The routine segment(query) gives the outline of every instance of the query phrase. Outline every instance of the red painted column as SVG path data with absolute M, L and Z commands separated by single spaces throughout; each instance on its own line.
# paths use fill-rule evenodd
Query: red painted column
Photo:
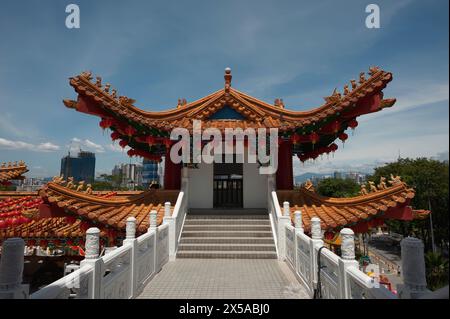
M 293 170 L 292 147 L 292 141 L 282 141 L 278 149 L 278 169 L 276 175 L 276 179 L 277 189 L 282 190 L 293 190 Z
M 169 152 L 168 152 L 165 157 L 164 183 L 164 189 L 173 190 L 177 190 L 181 188 L 181 171 L 182 165 L 181 163 L 177 164 L 173 163 L 170 159 Z

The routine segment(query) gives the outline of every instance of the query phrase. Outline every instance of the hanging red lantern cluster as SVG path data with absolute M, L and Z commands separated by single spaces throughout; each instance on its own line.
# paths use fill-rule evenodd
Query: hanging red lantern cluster
M 21 198 L 15 199 L 8 198 L 0 202 L 0 213 L 2 213 L 15 210 L 20 211 L 28 209 L 37 208 L 44 201 L 40 198 L 34 198 L 30 196 L 26 196 Z
M 331 152 L 335 152 L 338 148 L 338 146 L 334 143 L 332 143 L 332 144 L 326 147 L 319 147 L 318 149 L 310 151 L 305 153 L 299 154 L 298 155 L 299 160 L 303 163 L 310 159 L 316 160 L 314 159 L 316 159 L 320 156 L 326 153 L 327 155 Z

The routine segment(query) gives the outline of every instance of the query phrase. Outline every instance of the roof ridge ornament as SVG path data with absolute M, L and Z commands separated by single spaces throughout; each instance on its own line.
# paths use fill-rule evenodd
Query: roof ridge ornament
M 225 81 L 225 92 L 228 93 L 231 86 L 232 75 L 231 74 L 231 68 L 227 67 L 226 69 L 225 67 L 225 73 L 224 77 Z

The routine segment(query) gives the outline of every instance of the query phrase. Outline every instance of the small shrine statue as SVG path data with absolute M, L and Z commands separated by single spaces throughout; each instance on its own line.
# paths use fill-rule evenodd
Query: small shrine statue
M 77 192 L 81 192 L 82 191 L 84 187 L 84 183 L 85 183 L 84 181 L 80 181 L 77 188 L 76 189 Z
M 361 186 L 360 195 L 367 195 L 368 193 L 366 186 L 366 184 L 362 184 Z
M 72 177 L 68 177 L 68 181 L 66 187 L 70 189 L 73 189 L 75 186 L 73 180 L 74 182 L 74 178 Z
M 309 178 L 305 183 L 304 187 L 305 187 L 306 190 L 313 192 L 315 192 L 315 189 L 313 184 Z
M 379 190 L 383 190 L 387 188 L 386 182 L 386 178 L 385 177 L 381 177 L 380 179 L 380 183 L 378 184 L 378 188 Z
M 401 183 L 401 177 L 397 175 L 398 176 L 393 176 L 393 174 L 390 175 L 390 180 L 388 182 L 392 185 L 396 185 L 400 183 Z
M 89 195 L 93 194 L 92 193 L 92 186 L 91 184 L 87 184 L 86 187 L 85 193 Z
M 370 191 L 372 192 L 376 192 L 378 191 L 377 187 L 376 187 L 374 182 L 372 181 L 367 182 L 369 183 L 370 187 Z

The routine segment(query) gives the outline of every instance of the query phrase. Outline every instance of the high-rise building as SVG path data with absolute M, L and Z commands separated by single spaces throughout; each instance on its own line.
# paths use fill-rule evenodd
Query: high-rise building
M 160 184 L 160 175 L 158 162 L 151 160 L 145 159 L 143 160 L 142 181 L 144 188 L 148 188 L 152 182 L 156 182 L 156 183 Z
M 130 188 L 128 189 L 133 189 L 138 186 L 142 186 L 143 181 L 142 177 L 142 173 L 143 167 L 139 164 L 133 164 L 119 164 L 114 167 L 112 171 L 112 176 L 120 176 L 120 186 Z
M 80 151 L 76 157 L 72 157 L 69 152 L 67 156 L 63 157 L 61 160 L 61 170 L 60 174 L 66 179 L 69 177 L 73 177 L 75 181 L 84 181 L 88 183 L 93 183 L 95 176 L 95 154 L 91 152 L 84 151 Z

